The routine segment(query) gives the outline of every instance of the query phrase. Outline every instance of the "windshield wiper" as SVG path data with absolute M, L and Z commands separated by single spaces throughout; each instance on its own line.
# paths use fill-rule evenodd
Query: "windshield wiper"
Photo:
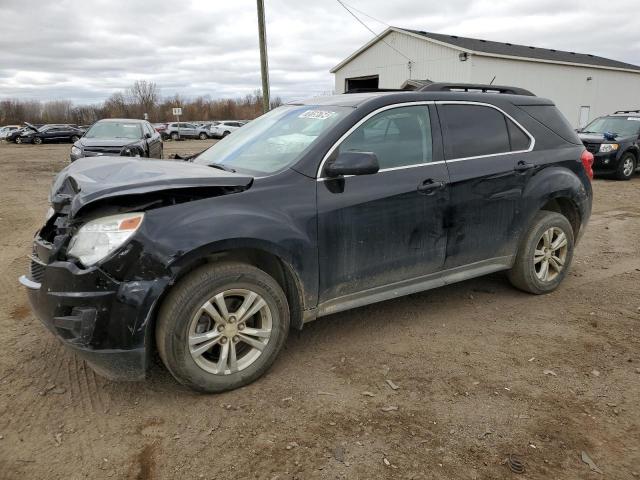
M 233 173 L 237 172 L 236 171 L 236 170 L 224 165 L 217 163 L 212 163 L 207 165 L 210 166 L 210 167 L 219 169 L 225 171 Z

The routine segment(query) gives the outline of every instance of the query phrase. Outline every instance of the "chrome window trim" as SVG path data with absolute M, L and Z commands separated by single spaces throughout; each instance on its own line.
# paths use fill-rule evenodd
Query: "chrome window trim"
M 449 100 L 444 100 L 440 101 L 427 101 L 405 102 L 385 106 L 373 111 L 364 117 L 355 124 L 337 140 L 324 156 L 316 173 L 316 181 L 322 181 L 334 179 L 333 177 L 321 177 L 320 175 L 327 160 L 346 138 L 361 125 L 372 117 L 387 110 L 409 106 L 430 105 L 445 105 L 449 104 L 470 105 L 482 106 L 492 108 L 500 112 L 510 120 L 527 135 L 530 140 L 529 147 L 524 150 L 512 151 L 468 157 L 463 157 L 425 163 L 380 169 L 378 173 L 389 171 L 435 165 L 451 162 L 463 161 L 484 158 L 488 158 L 505 155 L 531 152 L 535 146 L 535 138 L 531 133 L 509 114 L 495 105 L 488 103 L 473 101 Z M 346 178 L 351 177 L 354 175 L 347 175 L 339 178 Z
M 322 181 L 332 179 L 334 177 L 320 177 L 321 173 L 327 160 L 346 138 L 365 122 L 379 113 L 396 108 L 400 108 L 409 106 L 432 105 L 436 102 L 432 101 L 417 101 L 415 102 L 406 102 L 387 105 L 376 110 L 370 113 L 361 119 L 339 138 L 328 151 L 321 162 L 316 173 L 316 177 L 317 181 Z M 425 164 L 410 165 L 399 167 L 394 167 L 379 170 L 378 173 L 386 171 L 428 165 L 432 164 L 437 162 L 429 162 Z M 342 178 L 346 178 L 350 176 L 343 176 Z

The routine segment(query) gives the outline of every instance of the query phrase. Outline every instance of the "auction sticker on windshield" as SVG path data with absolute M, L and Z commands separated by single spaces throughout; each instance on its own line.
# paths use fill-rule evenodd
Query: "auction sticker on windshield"
M 640 117 L 628 117 L 627 120 L 636 121 L 640 121 Z
M 330 111 L 312 110 L 308 110 L 301 113 L 298 118 L 310 118 L 324 120 L 333 116 L 337 113 Z

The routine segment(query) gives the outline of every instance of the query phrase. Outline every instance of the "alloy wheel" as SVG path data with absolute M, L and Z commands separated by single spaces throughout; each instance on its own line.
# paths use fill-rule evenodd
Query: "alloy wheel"
M 536 246 L 534 253 L 534 268 L 537 278 L 544 282 L 554 281 L 564 268 L 568 251 L 568 240 L 566 235 L 563 230 L 557 227 L 551 227 L 543 233 Z
M 623 173 L 625 177 L 628 177 L 632 175 L 635 169 L 634 166 L 634 159 L 628 156 L 624 161 L 623 166 Z
M 231 289 L 219 293 L 204 303 L 193 317 L 190 324 L 188 334 L 188 346 L 190 354 L 197 365 L 205 371 L 218 375 L 227 375 L 244 370 L 254 363 L 260 356 L 271 338 L 272 326 L 272 315 L 269 306 L 259 294 L 246 289 Z

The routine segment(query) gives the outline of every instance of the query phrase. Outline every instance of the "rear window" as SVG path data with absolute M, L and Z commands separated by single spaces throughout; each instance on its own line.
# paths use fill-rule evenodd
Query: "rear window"
M 556 107 L 552 105 L 517 105 L 532 117 L 544 125 L 566 141 L 575 144 L 581 145 L 582 143 L 576 134 L 573 128 L 566 118 L 562 115 Z

